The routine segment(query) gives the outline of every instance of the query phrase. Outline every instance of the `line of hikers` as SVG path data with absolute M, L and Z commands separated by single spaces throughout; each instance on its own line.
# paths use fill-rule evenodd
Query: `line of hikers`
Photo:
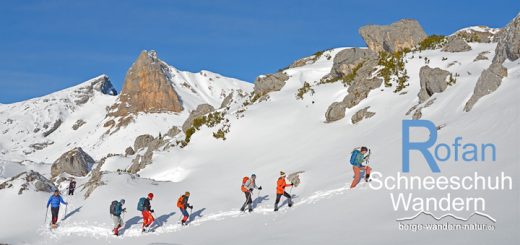
M 366 182 L 370 181 L 370 177 L 371 169 L 368 165 L 369 161 L 370 151 L 367 147 L 363 146 L 353 150 L 350 158 L 350 162 L 353 167 L 354 177 L 350 187 L 354 189 L 363 177 Z M 282 196 L 286 197 L 288 202 L 288 208 L 293 206 L 292 196 L 285 191 L 286 187 L 298 186 L 299 182 L 298 174 L 289 185 L 286 180 L 286 173 L 280 170 L 280 174 L 276 184 L 276 198 L 274 208 L 275 212 L 279 210 L 279 203 Z M 154 197 L 154 193 L 148 193 L 148 195 L 139 199 L 137 206 L 137 210 L 141 212 L 143 220 L 142 228 L 142 232 L 148 231 L 155 219 L 153 215 L 154 211 L 151 207 L 151 202 Z M 250 212 L 253 212 L 252 202 L 253 191 L 256 189 L 261 191 L 263 186 L 257 186 L 256 181 L 256 174 L 253 174 L 249 177 L 247 176 L 242 179 L 241 191 L 245 194 L 245 201 L 240 209 L 243 213 L 246 209 Z M 114 223 L 113 234 L 119 236 L 119 230 L 123 225 L 124 222 L 121 216 L 127 211 L 123 206 L 126 200 L 122 199 L 119 201 L 113 200 L 110 206 L 110 214 Z M 59 194 L 59 190 L 55 190 L 53 196 L 52 194 L 47 203 L 47 207 L 51 206 L 52 219 L 51 222 L 51 227 L 56 229 L 60 204 L 68 205 Z M 178 198 L 177 205 L 182 215 L 181 225 L 186 225 L 190 216 L 187 209 L 193 210 L 193 206 L 188 203 L 190 192 L 187 191 Z M 71 194 L 69 189 L 69 196 L 73 194 L 73 189 Z M 72 178 L 75 187 L 75 182 Z

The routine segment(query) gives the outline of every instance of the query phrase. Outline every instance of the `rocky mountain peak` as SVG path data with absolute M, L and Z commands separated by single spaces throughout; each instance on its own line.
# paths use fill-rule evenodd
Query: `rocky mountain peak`
M 359 29 L 360 34 L 369 48 L 376 53 L 384 51 L 391 52 L 399 51 L 405 49 L 411 49 L 414 47 L 427 37 L 427 35 L 422 28 L 418 21 L 413 19 L 402 19 L 389 25 L 370 25 L 364 26 Z
M 124 84 L 118 102 L 111 109 L 109 115 L 119 117 L 124 117 L 141 112 L 149 113 L 170 112 L 179 112 L 183 110 L 182 103 L 180 97 L 173 87 L 169 77 L 168 66 L 159 59 L 155 51 L 149 51 L 143 50 L 128 71 L 126 75 Z

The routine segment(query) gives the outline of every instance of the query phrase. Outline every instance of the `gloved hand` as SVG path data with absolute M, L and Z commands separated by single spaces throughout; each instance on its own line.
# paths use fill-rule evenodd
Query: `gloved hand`
M 123 208 L 122 212 L 126 212 L 126 208 Z
M 261 186 L 257 189 L 262 190 L 262 186 Z
M 193 209 L 193 205 L 192 205 L 188 207 L 191 209 Z
M 153 213 L 154 213 L 154 209 L 151 209 L 150 212 Z
M 68 205 L 68 202 L 65 202 L 65 205 Z
M 250 188 L 249 191 L 252 192 L 253 190 L 253 188 Z

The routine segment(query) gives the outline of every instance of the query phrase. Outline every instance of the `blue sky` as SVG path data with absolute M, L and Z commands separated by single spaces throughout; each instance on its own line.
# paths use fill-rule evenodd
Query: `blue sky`
M 449 34 L 460 28 L 472 25 L 487 25 L 493 27 L 503 27 L 519 12 L 518 0 L 492 1 L 412 1 L 297 1 L 269 0 L 255 1 L 245 0 L 201 1 L 173 0 L 113 1 L 109 0 L 69 1 L 50 1 L 1 1 L 0 9 L 0 103 L 10 103 L 44 95 L 74 85 L 101 74 L 108 74 L 119 91 L 122 86 L 125 73 L 142 49 L 155 49 L 163 60 L 179 69 L 196 72 L 203 69 L 251 82 L 260 74 L 273 72 L 297 59 L 327 48 L 350 46 L 366 46 L 357 31 L 360 26 L 368 24 L 387 24 L 402 18 L 413 18 L 418 20 L 428 34 Z

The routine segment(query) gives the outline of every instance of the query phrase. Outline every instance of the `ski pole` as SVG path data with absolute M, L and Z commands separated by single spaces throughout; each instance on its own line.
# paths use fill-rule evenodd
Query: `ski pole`
M 46 224 L 46 222 L 48 214 L 49 207 L 47 205 L 46 210 L 44 224 Z

